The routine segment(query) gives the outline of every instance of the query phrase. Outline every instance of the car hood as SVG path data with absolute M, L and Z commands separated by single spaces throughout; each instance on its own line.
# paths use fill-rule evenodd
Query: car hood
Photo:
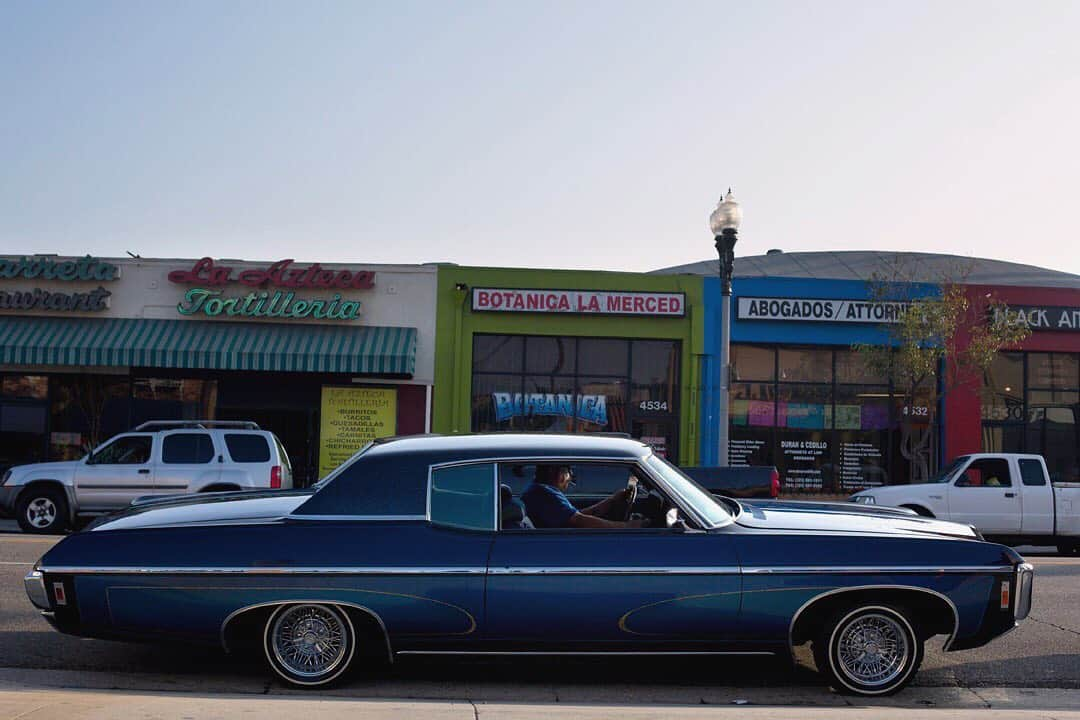
M 10 469 L 12 473 L 11 478 L 12 482 L 19 482 L 22 478 L 45 479 L 61 480 L 69 477 L 82 463 L 81 459 L 76 461 L 60 461 L 36 463 L 14 466 Z
M 905 508 L 900 508 L 887 506 L 865 505 L 847 502 L 808 501 L 788 500 L 770 500 L 759 499 L 746 501 L 756 507 L 775 509 L 787 509 L 805 511 L 851 512 L 855 513 L 895 517 L 899 515 L 903 517 L 918 515 L 915 511 Z
M 736 519 L 737 524 L 745 527 L 767 530 L 786 530 L 815 532 L 840 532 L 854 534 L 924 537 L 947 537 L 977 540 L 978 536 L 971 526 L 904 513 L 898 513 L 893 509 L 880 509 L 876 512 L 866 507 L 853 506 L 849 508 L 842 504 L 821 504 L 827 507 L 816 507 L 816 504 L 791 502 L 778 504 L 742 502 L 742 511 Z
M 913 490 L 923 490 L 927 488 L 935 488 L 944 489 L 946 485 L 939 483 L 913 483 L 893 486 L 882 486 L 870 488 L 854 493 L 849 497 L 867 496 L 884 496 L 882 497 L 901 495 L 909 493 Z
M 312 495 L 312 489 L 289 491 L 278 490 L 264 491 L 230 492 L 166 497 L 143 501 L 121 512 L 97 520 L 87 529 L 91 531 L 105 531 L 185 525 L 197 525 L 267 521 L 278 519 L 290 514 Z

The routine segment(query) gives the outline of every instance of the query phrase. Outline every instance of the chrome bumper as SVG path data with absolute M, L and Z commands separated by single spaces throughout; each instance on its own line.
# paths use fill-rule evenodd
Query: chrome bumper
M 38 608 L 44 610 L 50 610 L 51 608 L 45 585 L 43 574 L 37 570 L 33 570 L 24 577 L 24 588 L 31 602 Z
M 1028 563 L 1022 563 L 1017 567 L 1016 590 L 1015 620 L 1019 622 L 1028 616 L 1031 608 L 1034 573 L 1034 567 Z

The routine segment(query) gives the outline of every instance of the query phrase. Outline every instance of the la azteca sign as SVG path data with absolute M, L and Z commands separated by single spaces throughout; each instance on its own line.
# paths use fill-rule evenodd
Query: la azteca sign
M 553 313 L 681 317 L 685 315 L 685 297 L 683 293 L 665 293 L 570 290 L 473 288 L 472 307 L 473 311 L 524 313 Z
M 812 299 L 739 297 L 737 308 L 737 319 L 754 320 L 853 323 L 897 323 L 910 304 L 902 302 L 884 302 L 843 299 Z
M 293 267 L 294 259 L 280 260 L 264 268 L 256 268 L 237 271 L 232 267 L 216 264 L 212 258 L 204 257 L 196 262 L 191 269 L 173 271 L 168 274 L 169 281 L 173 283 L 216 287 L 237 283 L 251 287 L 276 287 L 290 289 L 369 289 L 374 286 L 375 273 L 366 271 L 333 270 L 325 268 L 319 263 Z
M 181 315 L 190 316 L 194 315 L 279 319 L 355 320 L 362 314 L 362 303 L 335 293 L 329 299 L 296 296 L 293 289 L 335 289 L 346 290 L 369 289 L 374 286 L 375 274 L 371 272 L 327 269 L 318 263 L 297 267 L 292 259 L 280 260 L 263 268 L 249 268 L 238 271 L 232 267 L 215 263 L 212 258 L 204 257 L 187 270 L 177 270 L 169 273 L 168 278 L 172 283 L 196 285 L 187 291 L 176 309 Z M 242 295 L 228 295 L 219 287 L 237 284 L 254 289 Z

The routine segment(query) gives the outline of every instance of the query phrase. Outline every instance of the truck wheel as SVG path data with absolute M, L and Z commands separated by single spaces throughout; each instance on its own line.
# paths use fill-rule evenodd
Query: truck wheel
M 923 642 L 916 632 L 914 623 L 906 611 L 898 607 L 881 604 L 868 603 L 849 607 L 833 615 L 824 625 L 814 644 L 814 656 L 818 669 L 837 691 L 866 696 L 881 696 L 896 693 L 911 681 L 923 659 Z
M 60 534 L 68 527 L 68 506 L 65 494 L 61 489 L 51 486 L 41 486 L 37 488 L 31 488 L 22 492 L 16 504 L 16 517 L 20 527 L 25 533 L 46 534 Z
M 1080 543 L 1059 542 L 1057 545 L 1058 554 L 1065 556 L 1073 556 L 1080 555 Z

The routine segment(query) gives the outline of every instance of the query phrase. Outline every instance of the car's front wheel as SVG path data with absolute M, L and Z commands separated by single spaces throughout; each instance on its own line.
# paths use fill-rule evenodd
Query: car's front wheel
M 886 605 L 866 604 L 848 608 L 835 614 L 824 625 L 814 644 L 815 660 L 819 670 L 837 690 L 868 696 L 888 695 L 899 691 L 911 681 L 923 659 L 923 643 L 915 629 L 915 622 L 904 609 Z
M 355 630 L 347 613 L 331 604 L 286 604 L 271 614 L 266 623 L 264 633 L 264 648 L 267 661 L 273 670 L 288 683 L 301 687 L 324 686 L 342 677 L 351 664 L 355 649 Z
M 16 517 L 20 527 L 24 532 L 42 534 L 60 534 L 68 527 L 68 506 L 64 491 L 54 486 L 43 485 L 36 487 L 31 487 L 21 493 L 16 504 Z

